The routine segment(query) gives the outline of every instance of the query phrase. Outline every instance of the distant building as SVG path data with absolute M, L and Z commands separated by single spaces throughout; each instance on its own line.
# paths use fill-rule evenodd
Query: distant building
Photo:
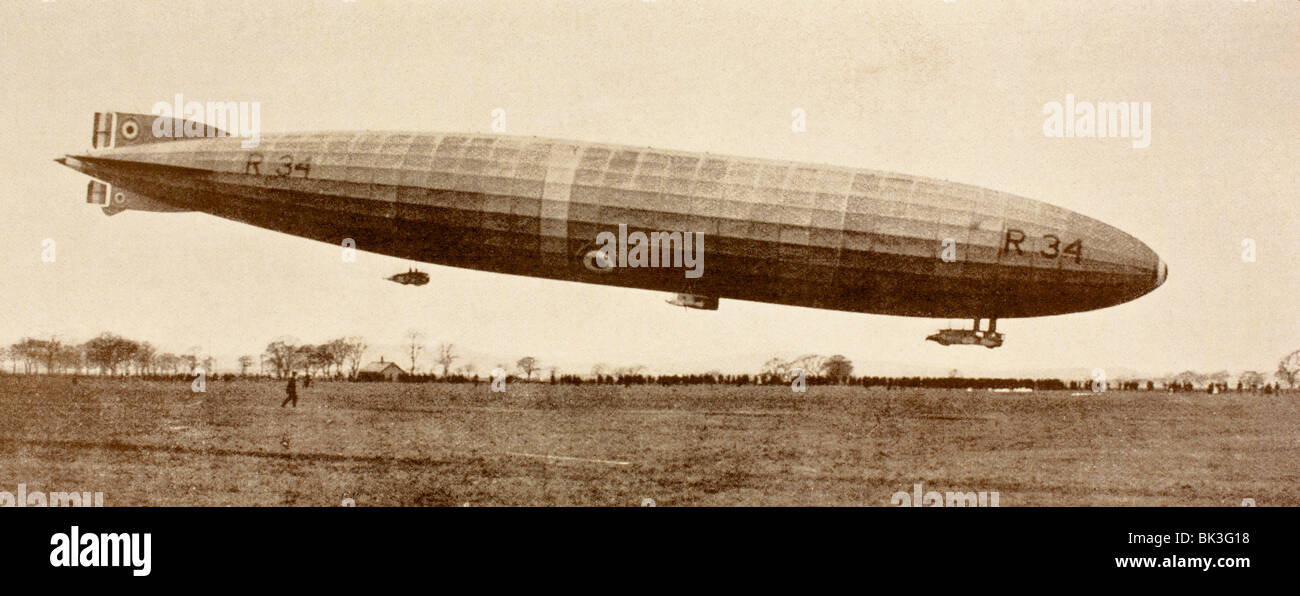
M 394 363 L 384 361 L 383 356 L 379 361 L 370 363 L 365 365 L 358 370 L 357 376 L 357 380 L 364 381 L 384 381 L 395 382 L 406 372 Z

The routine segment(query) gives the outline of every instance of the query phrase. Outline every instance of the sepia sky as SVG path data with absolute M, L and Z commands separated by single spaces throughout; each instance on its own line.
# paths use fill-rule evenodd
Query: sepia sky
M 106 329 L 177 352 L 194 346 L 217 357 L 222 369 L 285 334 L 313 343 L 342 335 L 364 335 L 374 347 L 367 356 L 406 361 L 396 347 L 410 328 L 455 345 L 481 369 L 531 355 L 566 372 L 586 373 L 594 362 L 647 365 L 652 371 L 756 370 L 771 355 L 844 354 L 856 363 L 855 373 L 958 370 L 967 375 L 1072 367 L 1153 373 L 1273 368 L 1283 355 L 1300 347 L 1300 218 L 1296 218 L 1300 139 L 1300 4 L 1280 1 L 1132 2 L 830 2 L 619 0 L 576 2 L 94 2 L 14 0 L 0 4 L 3 97 L 0 172 L 5 183 L 0 233 L 0 344 L 35 334 L 82 341 Z M 410 263 L 364 252 L 353 264 L 340 260 L 340 248 L 199 214 L 125 213 L 110 218 L 84 202 L 87 178 L 50 160 L 88 147 L 94 111 L 144 111 L 179 94 L 192 101 L 260 101 L 263 131 L 388 130 L 489 132 L 493 108 L 506 110 L 507 132 L 889 170 L 974 184 L 1049 202 L 1104 221 L 1145 241 L 1170 265 L 1167 284 L 1134 302 L 1088 313 L 998 322 L 1007 339 L 1003 348 L 942 347 L 923 338 L 949 321 L 834 312 L 724 300 L 716 313 L 665 305 L 666 294 L 425 266 L 432 282 L 416 289 L 383 280 Z M 1082 101 L 1151 102 L 1151 146 L 1135 150 L 1128 139 L 1046 138 L 1042 107 L 1068 94 Z M 791 110 L 807 112 L 807 132 L 791 132 Z M 55 263 L 40 260 L 45 237 L 57 241 Z M 1255 241 L 1256 262 L 1242 262 L 1242 242 Z

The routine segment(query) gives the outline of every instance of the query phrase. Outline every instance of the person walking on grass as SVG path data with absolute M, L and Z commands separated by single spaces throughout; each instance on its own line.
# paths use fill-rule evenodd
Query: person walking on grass
M 287 384 L 286 389 L 287 396 L 281 405 L 282 409 L 286 405 L 292 402 L 294 408 L 296 409 L 297 400 L 296 381 L 296 372 L 292 372 Z

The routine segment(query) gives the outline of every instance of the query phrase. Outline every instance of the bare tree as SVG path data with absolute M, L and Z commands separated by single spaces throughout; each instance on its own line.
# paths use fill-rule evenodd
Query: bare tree
M 306 374 L 310 374 L 313 364 L 314 366 L 313 356 L 315 353 L 315 346 L 307 344 L 296 347 L 293 358 L 293 369 L 300 369 Z
M 1207 378 L 1210 383 L 1225 388 L 1227 387 L 1227 380 L 1231 375 L 1226 369 L 1209 374 Z
M 410 368 L 408 372 L 415 375 L 416 369 L 416 363 L 419 355 L 423 352 L 424 348 L 422 344 L 423 334 L 413 329 L 407 332 L 406 337 L 408 344 L 408 350 L 410 361 Z
M 355 379 L 362 360 L 368 346 L 362 338 L 358 336 L 353 336 L 346 339 L 347 348 L 345 357 L 350 370 L 350 377 Z
M 199 356 L 200 348 L 196 346 L 192 346 L 185 353 L 181 355 L 182 360 L 186 366 L 186 373 L 190 374 L 193 370 L 199 366 L 201 360 Z
M 42 341 L 38 341 L 38 354 L 46 369 L 46 374 L 53 374 L 55 366 L 63 349 L 63 343 L 54 336 L 51 336 L 49 340 Z
M 538 369 L 540 366 L 536 358 L 530 356 L 526 356 L 517 361 L 516 365 L 525 375 L 527 380 L 531 380 L 531 375 L 533 371 Z
M 1249 370 L 1247 371 L 1243 371 L 1238 377 L 1240 385 L 1245 389 L 1253 390 L 1261 386 L 1265 383 L 1265 379 L 1264 375 L 1256 371 Z
M 789 371 L 792 372 L 796 369 L 801 369 L 808 375 L 816 376 L 824 373 L 824 367 L 827 360 L 825 357 L 815 354 L 807 354 L 799 357 L 793 360 L 789 363 Z
M 327 344 L 320 344 L 322 345 L 313 346 L 307 355 L 309 372 L 314 369 L 325 375 L 328 375 L 330 367 L 335 363 L 332 348 Z
M 24 364 L 24 370 L 25 374 L 31 374 L 34 369 L 38 370 L 40 359 L 41 345 L 41 341 L 33 338 L 27 337 L 12 345 L 11 347 L 13 358 L 22 360 Z
M 612 374 L 617 377 L 630 377 L 638 375 L 645 371 L 647 367 L 644 365 L 632 365 L 628 366 L 618 367 L 614 369 Z
M 764 379 L 764 383 L 768 383 L 785 380 L 789 373 L 790 363 L 779 357 L 773 357 L 764 364 L 759 375 Z
M 159 355 L 157 360 L 159 369 L 169 371 L 172 375 L 176 374 L 181 364 L 181 358 L 175 354 L 169 352 Z
M 1275 376 L 1280 381 L 1285 381 L 1290 388 L 1295 388 L 1300 379 L 1300 349 L 1284 357 L 1279 363 Z
M 63 346 L 60 350 L 56 360 L 57 366 L 61 373 L 70 369 L 75 373 L 80 374 L 85 365 L 84 354 L 81 346 L 69 344 Z
M 268 345 L 264 353 L 266 359 L 274 368 L 278 377 L 283 377 L 289 374 L 295 368 L 295 356 L 298 348 L 282 338 L 281 340 L 274 341 Z
M 443 367 L 443 378 L 448 375 L 451 364 L 460 357 L 454 353 L 454 345 L 450 343 L 442 343 L 437 346 L 435 356 L 435 361 Z
M 137 374 L 146 374 L 150 373 L 156 363 L 158 352 L 156 348 L 148 342 L 140 342 L 138 348 L 135 352 L 132 359 L 136 367 Z
M 329 359 L 334 366 L 336 376 L 342 376 L 342 368 L 348 357 L 348 340 L 344 338 L 340 338 L 329 341 L 321 347 L 327 352 Z
M 1208 378 L 1206 375 L 1189 370 L 1178 373 L 1172 377 L 1172 381 L 1180 385 L 1185 385 L 1189 384 L 1194 385 L 1205 382 Z
M 87 362 L 100 368 L 101 373 L 106 372 L 112 375 L 116 375 L 119 368 L 132 360 L 139 349 L 139 344 L 111 333 L 106 332 L 88 341 L 84 346 Z
M 821 370 L 823 374 L 837 383 L 844 384 L 852 374 L 853 366 L 850 360 L 845 356 L 836 354 L 825 359 L 821 363 Z

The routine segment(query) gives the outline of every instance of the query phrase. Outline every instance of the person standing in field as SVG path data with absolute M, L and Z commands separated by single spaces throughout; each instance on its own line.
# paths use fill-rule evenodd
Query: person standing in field
M 292 372 L 286 387 L 287 398 L 281 404 L 282 409 L 287 404 L 292 403 L 294 408 L 296 408 L 297 401 L 296 380 L 296 372 Z

